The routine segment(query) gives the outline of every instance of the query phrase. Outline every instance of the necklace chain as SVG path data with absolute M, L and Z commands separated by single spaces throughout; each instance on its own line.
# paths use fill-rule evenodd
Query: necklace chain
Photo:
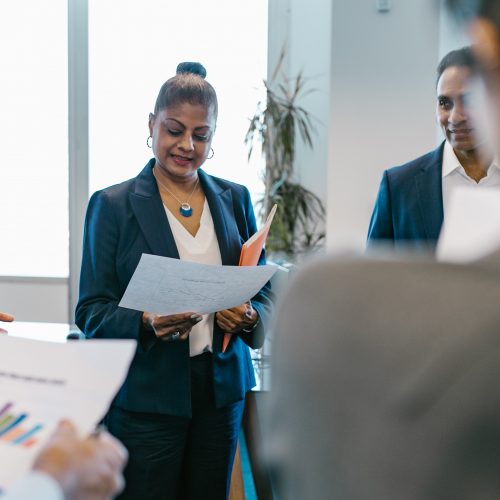
M 195 185 L 191 193 L 185 202 L 183 202 L 166 186 L 160 181 L 156 174 L 156 172 L 154 168 L 153 170 L 153 174 L 155 178 L 160 185 L 162 187 L 178 202 L 181 206 L 185 204 L 189 206 L 189 202 L 195 191 L 198 185 L 199 179 L 198 177 L 195 184 Z

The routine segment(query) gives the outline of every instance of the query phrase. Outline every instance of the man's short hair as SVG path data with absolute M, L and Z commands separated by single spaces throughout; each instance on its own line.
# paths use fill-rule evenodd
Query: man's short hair
M 448 68 L 453 66 L 464 67 L 468 68 L 473 74 L 477 71 L 476 61 L 473 54 L 470 46 L 467 46 L 460 49 L 454 50 L 445 55 L 440 62 L 437 67 L 437 72 L 436 85 L 444 71 Z

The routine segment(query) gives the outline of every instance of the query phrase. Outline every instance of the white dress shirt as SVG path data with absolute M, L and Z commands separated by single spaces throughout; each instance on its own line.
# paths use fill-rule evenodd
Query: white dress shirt
M 167 216 L 179 254 L 181 260 L 213 265 L 221 265 L 222 263 L 219 247 L 209 206 L 205 198 L 202 216 L 201 215 L 200 226 L 195 236 L 192 236 L 176 218 L 164 204 Z M 194 325 L 189 336 L 190 356 L 195 356 L 207 351 L 212 351 L 214 313 L 203 315 L 203 319 L 198 324 Z
M 500 188 L 500 167 L 496 158 L 488 168 L 487 175 L 478 182 L 468 176 L 465 170 L 459 161 L 450 143 L 446 140 L 443 153 L 442 174 L 442 187 L 443 203 L 444 219 L 445 219 L 451 193 L 457 186 L 467 186 L 473 189 L 486 188 Z

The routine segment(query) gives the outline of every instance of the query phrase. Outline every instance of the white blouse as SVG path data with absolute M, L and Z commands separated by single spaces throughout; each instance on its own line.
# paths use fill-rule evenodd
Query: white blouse
M 203 210 L 200 222 L 200 226 L 195 236 L 192 236 L 176 218 L 164 204 L 164 206 L 178 251 L 180 259 L 192 262 L 214 265 L 221 265 L 222 263 L 219 247 L 209 206 L 205 198 Z M 214 313 L 203 315 L 203 320 L 193 326 L 189 337 L 190 353 L 190 357 L 195 356 L 207 351 L 212 351 Z

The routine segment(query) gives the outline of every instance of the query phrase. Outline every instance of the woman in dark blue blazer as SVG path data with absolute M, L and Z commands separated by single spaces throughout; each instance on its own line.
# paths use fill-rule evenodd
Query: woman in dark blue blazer
M 262 345 L 272 308 L 269 283 L 249 303 L 212 315 L 200 315 L 195 311 L 169 316 L 161 316 L 120 308 L 118 304 L 143 253 L 216 264 L 237 265 L 242 244 L 256 231 L 256 222 L 248 190 L 242 186 L 207 174 L 200 167 L 213 153 L 211 142 L 216 125 L 217 101 L 215 91 L 205 79 L 206 71 L 198 63 L 181 63 L 174 77 L 162 86 L 154 110 L 150 115 L 148 144 L 155 154 L 136 178 L 95 193 L 90 200 L 86 218 L 79 300 L 76 311 L 76 322 L 88 338 L 132 338 L 138 340 L 138 347 L 126 380 L 116 397 L 106 418 L 109 430 L 127 446 L 131 458 L 125 472 L 127 485 L 122 499 L 227 498 L 232 466 L 246 393 L 256 384 L 248 347 L 257 348 Z M 229 346 L 222 352 L 224 331 L 232 334 Z M 262 253 L 259 264 L 266 262 Z

